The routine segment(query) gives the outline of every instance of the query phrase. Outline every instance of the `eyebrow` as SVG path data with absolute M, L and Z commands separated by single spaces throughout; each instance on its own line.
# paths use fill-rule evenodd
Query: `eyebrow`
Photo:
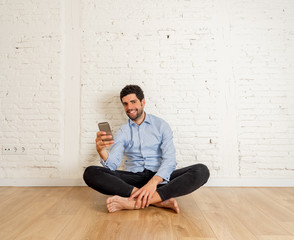
M 131 103 L 134 103 L 138 101 L 135 99 L 130 100 Z M 123 102 L 124 105 L 128 104 L 128 102 Z

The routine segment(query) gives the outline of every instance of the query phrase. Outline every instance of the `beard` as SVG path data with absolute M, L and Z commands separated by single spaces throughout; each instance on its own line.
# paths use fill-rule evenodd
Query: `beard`
M 143 109 L 144 108 L 139 108 L 141 109 L 133 109 L 137 112 L 135 114 L 131 115 L 128 110 L 127 115 L 131 120 L 135 121 L 142 116 L 143 112 L 144 112 Z

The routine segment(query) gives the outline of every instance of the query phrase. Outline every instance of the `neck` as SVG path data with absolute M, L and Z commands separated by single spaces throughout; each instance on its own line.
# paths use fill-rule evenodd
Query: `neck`
M 142 115 L 140 118 L 135 121 L 134 121 L 137 125 L 141 125 L 142 123 L 145 119 L 145 115 L 146 115 L 144 111 Z

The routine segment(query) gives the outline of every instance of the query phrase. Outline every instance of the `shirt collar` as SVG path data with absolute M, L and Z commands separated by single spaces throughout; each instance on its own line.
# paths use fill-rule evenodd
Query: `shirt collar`
M 141 125 L 144 123 L 151 124 L 151 120 L 150 115 L 145 112 L 145 118 Z M 138 125 L 130 119 L 128 119 L 129 123 L 130 126 L 134 125 Z
M 145 122 L 149 124 L 151 124 L 151 120 L 150 115 L 145 112 L 145 117 L 144 122 Z

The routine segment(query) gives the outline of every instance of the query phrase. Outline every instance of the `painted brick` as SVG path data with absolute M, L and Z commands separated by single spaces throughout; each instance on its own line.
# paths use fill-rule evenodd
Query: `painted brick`
M 27 145 L 28 155 L 16 156 L 1 155 L 0 168 L 0 178 L 63 178 L 68 166 L 81 172 L 87 165 L 100 163 L 94 146 L 98 122 L 109 121 L 114 133 L 127 119 L 120 103 L 119 92 L 127 84 L 139 84 L 146 93 L 146 111 L 163 118 L 169 123 L 174 133 L 174 139 L 177 150 L 178 168 L 200 162 L 208 165 L 213 177 L 293 177 L 294 111 L 294 36 L 294 5 L 292 0 L 272 1 L 216 0 L 196 1 L 177 0 L 151 1 L 103 1 L 85 0 L 79 1 L 79 7 L 72 17 L 65 15 L 66 1 L 42 1 L 31 0 L 25 1 L 0 1 L 0 23 L 2 35 L 0 41 L 0 140 L 1 144 L 15 144 L 22 143 Z M 73 76 L 80 79 L 80 105 L 71 106 L 80 110 L 80 127 L 80 137 L 79 162 L 70 166 L 64 165 L 64 146 L 69 140 L 65 134 L 64 118 L 71 111 L 65 108 L 65 91 L 71 87 L 65 80 L 66 72 L 65 68 L 67 56 L 65 41 L 69 36 L 65 29 L 73 29 L 81 34 L 70 40 L 78 43 L 79 49 L 71 49 L 80 55 L 80 76 Z M 78 20 L 78 30 L 67 25 Z M 80 178 L 78 172 L 75 177 Z

